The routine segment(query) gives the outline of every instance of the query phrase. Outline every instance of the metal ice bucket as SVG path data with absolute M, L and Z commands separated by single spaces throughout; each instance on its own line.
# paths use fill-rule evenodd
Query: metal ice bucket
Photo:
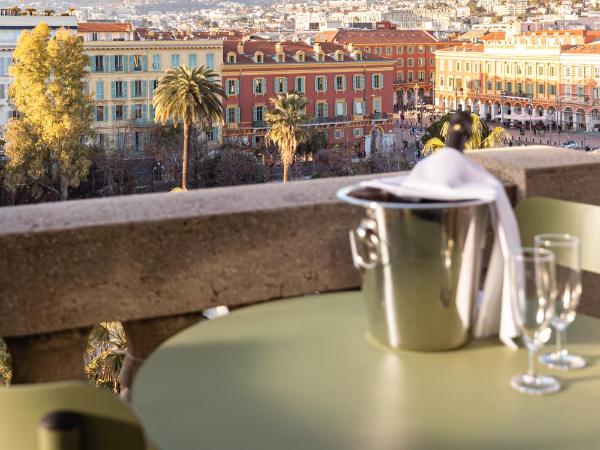
M 489 218 L 489 203 L 482 200 L 437 203 L 408 199 L 390 198 L 389 194 L 356 186 L 351 186 L 338 191 L 338 199 L 365 208 L 366 216 L 355 230 L 349 232 L 354 265 L 363 271 L 362 289 L 367 309 L 370 333 L 380 343 L 395 349 L 426 351 L 437 351 L 458 348 L 469 341 L 471 328 L 473 305 L 479 288 L 482 255 Z

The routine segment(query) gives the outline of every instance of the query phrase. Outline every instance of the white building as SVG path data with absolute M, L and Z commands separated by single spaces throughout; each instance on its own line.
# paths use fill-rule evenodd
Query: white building
M 4 126 L 13 115 L 14 108 L 12 108 L 8 101 L 8 87 L 11 81 L 8 70 L 9 67 L 12 62 L 12 54 L 16 46 L 17 41 L 21 33 L 25 30 L 31 30 L 41 22 L 46 22 L 53 32 L 61 28 L 71 29 L 74 34 L 77 29 L 77 18 L 73 16 L 17 16 L 10 10 L 2 9 L 0 12 L 0 126 Z

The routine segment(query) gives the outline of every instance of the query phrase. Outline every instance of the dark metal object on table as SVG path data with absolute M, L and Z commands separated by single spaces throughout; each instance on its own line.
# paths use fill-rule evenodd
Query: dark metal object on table
M 472 128 L 473 120 L 470 112 L 466 111 L 457 111 L 450 120 L 449 123 L 448 135 L 446 141 L 446 146 L 460 151 L 464 151 L 465 143 L 469 140 L 472 135 Z

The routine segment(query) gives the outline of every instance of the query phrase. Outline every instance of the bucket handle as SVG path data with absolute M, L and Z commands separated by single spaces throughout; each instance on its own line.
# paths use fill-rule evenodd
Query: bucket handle
M 354 265 L 359 270 L 371 269 L 378 265 L 380 261 L 380 240 L 376 230 L 376 221 L 368 219 L 363 219 L 357 228 L 349 233 L 351 251 Z M 366 256 L 363 257 L 358 250 L 357 240 L 360 242 L 366 251 Z

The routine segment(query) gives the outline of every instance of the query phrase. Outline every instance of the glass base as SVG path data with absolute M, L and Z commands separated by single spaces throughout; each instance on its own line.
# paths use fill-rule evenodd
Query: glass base
M 571 370 L 575 370 L 583 368 L 586 366 L 586 361 L 583 357 L 566 352 L 551 352 L 542 354 L 539 359 L 540 362 L 548 367 L 553 369 L 566 371 Z
M 542 395 L 557 393 L 561 388 L 560 384 L 556 378 L 545 375 L 540 375 L 533 377 L 527 374 L 520 374 L 512 377 L 510 381 L 511 387 L 521 393 L 533 395 Z

